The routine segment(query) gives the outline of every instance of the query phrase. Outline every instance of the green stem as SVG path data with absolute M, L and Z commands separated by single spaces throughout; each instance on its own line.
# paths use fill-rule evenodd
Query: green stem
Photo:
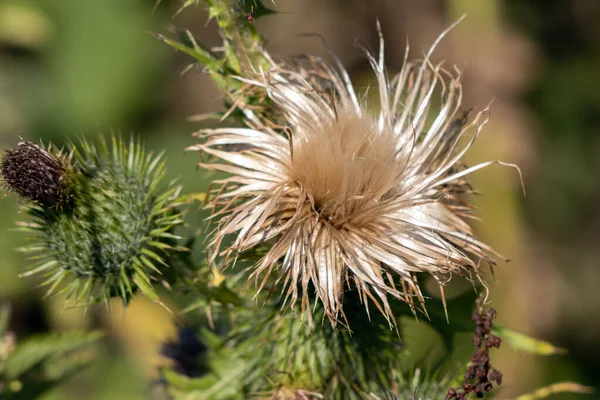
M 257 32 L 252 23 L 247 20 L 245 10 L 243 6 L 242 0 L 207 0 L 210 18 L 215 18 L 224 37 L 224 47 L 225 55 L 229 68 L 242 75 L 252 74 L 255 69 L 260 66 L 267 66 L 270 64 L 261 51 L 263 39 Z

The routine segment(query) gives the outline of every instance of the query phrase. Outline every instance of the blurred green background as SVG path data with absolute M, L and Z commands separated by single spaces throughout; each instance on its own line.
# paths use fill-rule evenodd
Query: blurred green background
M 411 57 L 419 57 L 451 22 L 467 12 L 467 19 L 442 43 L 433 59 L 463 69 L 465 107 L 484 106 L 493 100 L 491 120 L 469 157 L 469 164 L 494 158 L 521 165 L 528 194 L 524 197 L 515 172 L 495 166 L 472 176 L 473 185 L 484 194 L 475 199 L 482 222 L 475 226 L 481 236 L 512 261 L 499 266 L 491 297 L 504 325 L 569 349 L 569 356 L 540 359 L 505 348 L 494 356 L 499 369 L 506 372 L 500 398 L 507 398 L 565 378 L 600 388 L 600 203 L 600 28 L 600 2 L 596 0 L 278 0 L 273 7 L 282 13 L 256 21 L 258 30 L 267 38 L 269 50 L 279 59 L 307 52 L 326 55 L 320 42 L 300 35 L 319 32 L 340 57 L 359 85 L 367 82 L 368 63 L 356 45 L 357 37 L 373 49 L 377 43 L 375 20 L 380 19 L 386 40 L 388 66 L 392 72 L 400 69 L 408 40 Z M 165 0 L 153 11 L 155 0 L 0 0 L 0 149 L 13 146 L 22 138 L 63 143 L 71 137 L 115 133 L 141 135 L 150 149 L 166 150 L 170 176 L 179 177 L 186 193 L 205 191 L 210 178 L 195 169 L 197 154 L 184 154 L 184 147 L 194 143 L 191 133 L 201 126 L 188 120 L 193 115 L 219 110 L 222 96 L 199 67 L 187 69 L 190 60 L 154 39 L 148 32 L 167 33 L 190 28 L 207 45 L 220 45 L 218 33 L 201 5 L 176 14 L 183 2 Z M 63 310 L 60 297 L 43 301 L 33 279 L 21 280 L 17 275 L 24 266 L 23 258 L 13 250 L 22 243 L 18 234 L 10 230 L 19 216 L 19 201 L 11 195 L 0 200 L 0 301 L 13 304 L 11 328 L 21 338 L 36 332 L 105 327 L 110 333 L 108 350 L 85 375 L 56 389 L 47 399 L 147 399 L 147 379 L 156 376 L 154 365 L 160 342 L 175 333 L 174 317 L 159 307 L 138 298 L 124 314 L 116 303 L 111 315 L 98 306 L 85 317 L 81 310 Z M 587 396 L 564 394 L 555 399 L 600 399 L 598 392 Z

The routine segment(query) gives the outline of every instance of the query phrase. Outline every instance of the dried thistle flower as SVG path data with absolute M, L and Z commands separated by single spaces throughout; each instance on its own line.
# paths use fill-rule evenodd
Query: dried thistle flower
M 50 149 L 46 149 L 41 145 L 30 142 L 20 142 L 17 147 L 6 150 L 0 163 L 0 170 L 4 186 L 25 199 L 34 201 L 45 207 L 62 207 L 68 202 L 70 195 L 69 181 L 72 176 L 70 157 L 64 157 L 62 153 L 54 154 Z
M 203 130 L 197 133 L 201 143 L 189 148 L 223 160 L 199 163 L 204 168 L 227 173 L 232 176 L 213 182 L 219 186 L 212 201 L 215 217 L 222 217 L 211 244 L 216 250 L 212 257 L 236 255 L 272 240 L 269 250 L 254 268 L 252 278 L 262 277 L 257 290 L 263 289 L 269 277 L 276 272 L 276 283 L 283 281 L 286 303 L 292 307 L 300 296 L 303 312 L 310 309 L 309 290 L 312 285 L 330 320 L 335 323 L 344 319 L 342 303 L 344 291 L 353 283 L 367 308 L 370 299 L 391 323 L 395 323 L 388 300 L 388 295 L 409 303 L 415 312 L 416 298 L 424 309 L 424 301 L 415 273 L 430 273 L 442 287 L 454 274 L 480 280 L 480 262 L 493 264 L 494 251 L 474 237 L 470 226 L 464 221 L 472 207 L 461 199 L 462 194 L 472 192 L 465 176 L 480 169 L 500 161 L 490 161 L 467 168 L 460 161 L 487 122 L 488 109 L 479 112 L 469 121 L 461 107 L 462 93 L 459 71 L 451 73 L 429 62 L 432 53 L 445 31 L 421 62 L 406 62 L 401 71 L 389 80 L 384 68 L 384 46 L 381 38 L 379 58 L 367 55 L 375 74 L 379 91 L 378 113 L 370 112 L 373 106 L 356 94 L 348 75 L 337 58 L 335 68 L 318 58 L 308 57 L 308 67 L 275 66 L 255 79 L 239 78 L 251 87 L 263 88 L 283 117 L 276 121 L 256 113 L 251 105 L 237 104 L 246 117 L 247 128 L 227 128 Z M 430 113 L 436 90 L 441 91 L 441 104 L 435 116 Z M 233 243 L 223 250 L 219 250 L 226 235 L 237 235 Z

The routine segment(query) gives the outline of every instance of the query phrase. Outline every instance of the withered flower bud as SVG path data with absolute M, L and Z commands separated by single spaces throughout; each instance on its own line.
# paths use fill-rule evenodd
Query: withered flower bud
M 25 199 L 34 201 L 45 207 L 63 207 L 68 201 L 70 197 L 69 184 L 72 169 L 68 158 L 63 157 L 61 153 L 55 154 L 42 146 L 31 142 L 20 142 L 17 147 L 6 150 L 0 164 L 0 169 L 4 186 Z

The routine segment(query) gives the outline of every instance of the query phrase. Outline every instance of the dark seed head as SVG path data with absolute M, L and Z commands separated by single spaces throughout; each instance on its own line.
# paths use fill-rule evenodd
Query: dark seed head
M 0 164 L 0 171 L 4 185 L 10 190 L 16 193 L 23 198 L 37 202 L 46 207 L 56 206 L 61 208 L 68 200 L 68 183 L 70 166 L 66 160 L 50 152 L 39 145 L 29 142 L 21 142 L 17 147 L 6 150 Z
M 487 370 L 484 368 L 480 366 L 478 366 L 477 368 L 476 366 L 475 375 L 476 377 L 481 380 L 487 376 Z
M 490 362 L 490 358 L 489 349 L 493 347 L 499 347 L 502 341 L 498 336 L 491 334 L 493 321 L 496 316 L 496 310 L 484 307 L 484 298 L 480 297 L 477 301 L 477 311 L 472 314 L 472 319 L 475 323 L 475 334 L 472 339 L 474 346 L 478 349 L 471 359 L 472 364 L 467 369 L 464 375 L 464 379 L 461 386 L 449 390 L 446 395 L 445 400 L 465 400 L 469 398 L 473 395 L 477 398 L 483 398 L 485 393 L 491 391 L 494 387 L 491 382 L 495 382 L 499 385 L 502 381 L 502 374 L 493 368 Z
M 452 388 L 450 388 L 447 393 L 445 399 L 448 400 L 454 398 L 456 395 L 456 389 Z
M 493 346 L 497 348 L 499 348 L 501 344 L 501 339 L 499 337 L 495 336 L 494 335 L 492 339 L 493 343 Z
M 465 379 L 473 379 L 475 376 L 475 366 L 472 365 L 468 367 L 466 372 L 464 376 Z
M 489 333 L 491 329 L 491 321 L 489 320 L 485 320 L 483 324 L 484 331 L 485 333 Z
M 503 377 L 502 373 L 496 370 L 493 370 L 490 374 L 490 380 L 493 381 L 497 382 L 499 386 L 502 382 L 502 377 Z

